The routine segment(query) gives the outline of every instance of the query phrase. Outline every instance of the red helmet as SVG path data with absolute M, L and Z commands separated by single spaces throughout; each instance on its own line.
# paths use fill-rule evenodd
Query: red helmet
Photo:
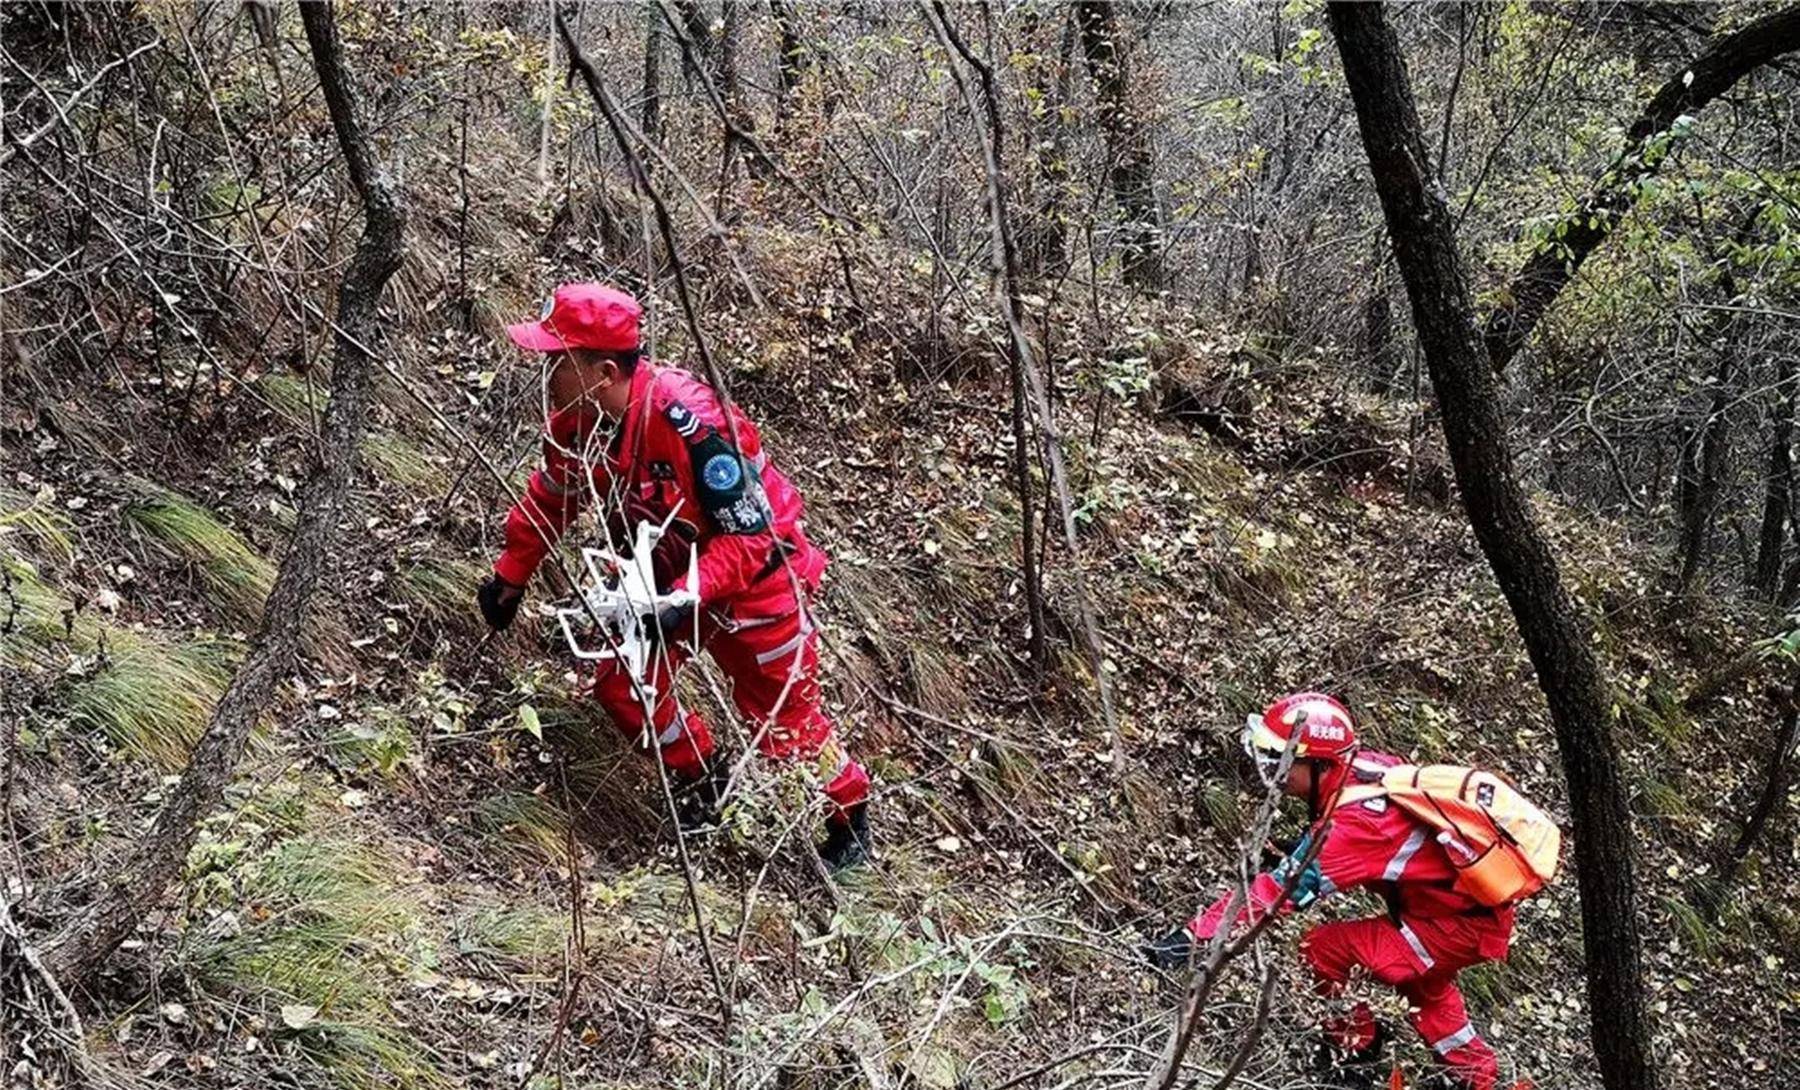
M 1313 691 L 1286 695 L 1270 705 L 1262 714 L 1249 716 L 1243 730 L 1243 744 L 1246 752 L 1264 768 L 1271 769 L 1278 763 L 1293 738 L 1294 760 L 1315 760 L 1341 767 L 1349 764 L 1359 744 L 1352 715 L 1340 701 L 1329 695 Z

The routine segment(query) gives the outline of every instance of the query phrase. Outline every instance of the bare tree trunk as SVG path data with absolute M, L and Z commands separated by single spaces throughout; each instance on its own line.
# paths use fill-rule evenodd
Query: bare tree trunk
M 1721 886 L 1728 885 L 1754 846 L 1787 793 L 1793 753 L 1800 734 L 1800 694 L 1791 688 L 1781 692 L 1781 713 L 1766 760 L 1763 787 L 1738 836 L 1717 867 L 1717 883 Z
M 377 305 L 384 286 L 401 262 L 404 211 L 390 178 L 376 164 L 355 114 L 356 93 L 342 60 L 332 8 L 327 3 L 302 3 L 302 20 L 348 173 L 364 205 L 365 230 L 338 290 L 334 365 L 320 451 L 322 459 L 306 482 L 294 534 L 279 569 L 250 650 L 228 686 L 153 827 L 105 891 L 53 935 L 45 948 L 46 961 L 55 973 L 77 983 L 89 977 L 180 876 L 199 821 L 219 804 L 249 735 L 293 661 L 321 573 L 342 518 L 368 414 L 373 371 L 366 347 L 378 343 Z
M 1496 378 L 1485 351 L 1441 187 L 1435 181 L 1399 44 L 1380 6 L 1333 0 L 1328 9 L 1369 162 L 1442 416 L 1446 441 L 1470 524 L 1514 615 L 1548 704 L 1569 792 L 1585 948 L 1591 1037 L 1607 1090 L 1652 1090 L 1659 1085 L 1641 964 L 1632 828 L 1614 732 L 1609 687 L 1596 657 L 1587 619 L 1561 583 L 1557 560 L 1518 481 L 1499 407 Z
M 686 36 L 703 61 L 709 62 L 713 59 L 714 41 L 709 20 L 700 8 L 696 0 L 671 0 L 682 25 L 672 29 L 685 30 Z M 683 51 L 683 68 L 687 79 L 691 81 L 695 76 L 696 61 Z
M 1722 346 L 1707 418 L 1701 426 L 1697 465 L 1692 466 L 1692 476 L 1684 480 L 1682 511 L 1683 527 L 1676 591 L 1679 596 L 1690 593 L 1708 553 L 1729 449 L 1728 422 L 1726 418 L 1732 383 L 1732 345 Z
M 1529 257 L 1501 295 L 1504 301 L 1488 317 L 1484 337 L 1494 368 L 1502 370 L 1525 342 L 1548 309 L 1589 255 L 1602 243 L 1635 202 L 1639 181 L 1655 172 L 1666 152 L 1666 142 L 1658 138 L 1670 131 L 1680 117 L 1697 112 L 1757 68 L 1800 47 L 1800 4 L 1789 4 L 1712 43 L 1696 60 L 1673 73 L 1630 127 L 1624 152 L 1596 181 L 1593 189 L 1567 218 L 1561 230 Z
M 1162 249 L 1163 223 L 1154 187 L 1153 155 L 1148 133 L 1131 94 L 1131 74 L 1119 34 L 1114 3 L 1109 0 L 1083 0 L 1075 6 L 1085 58 L 1096 89 L 1100 125 L 1105 137 L 1110 188 L 1123 220 L 1122 231 L 1123 268 L 1126 282 L 1135 287 L 1154 290 L 1165 284 Z
M 540 188 L 540 196 L 547 192 L 549 181 L 549 155 L 553 113 L 558 75 L 555 22 L 556 14 L 556 0 L 548 0 L 546 7 L 547 12 L 546 51 L 546 71 L 540 131 L 540 141 L 536 172 Z
M 662 15 L 653 0 L 646 9 L 645 60 L 643 75 L 641 129 L 646 140 L 654 144 L 661 143 L 661 93 Z M 647 160 L 645 164 L 648 173 L 650 165 Z
M 755 120 L 744 99 L 739 57 L 742 34 L 742 10 L 739 0 L 722 0 L 720 11 L 721 31 L 717 43 L 717 87 L 723 106 L 723 156 L 717 205 L 718 213 L 723 215 L 740 158 L 748 158 L 751 168 L 761 175 L 766 172 L 766 165 L 753 151 L 744 135 L 754 132 Z
M 1035 351 L 1025 331 L 1017 250 L 1010 224 L 1005 177 L 999 156 L 1005 140 L 994 68 L 968 48 L 949 19 L 942 0 L 931 0 L 934 33 L 975 71 L 981 85 L 982 104 L 978 106 L 974 94 L 958 68 L 951 71 L 972 114 L 985 114 L 986 131 L 976 128 L 986 174 L 993 252 L 999 278 L 1001 313 L 1008 328 L 1015 397 L 1015 438 L 1023 441 L 1021 379 L 1036 404 L 1043 459 L 1047 465 L 1048 485 L 1056 490 L 1077 603 L 1099 700 L 1112 743 L 1114 774 L 1125 772 L 1126 756 L 1112 698 L 1102 638 L 1083 573 L 1074 510 L 1058 429 L 1050 399 L 1050 380 L 1036 369 Z M 1019 465 L 1023 531 L 1029 541 L 1031 523 L 1028 479 Z M 992 13 L 985 0 L 980 7 L 989 31 L 989 51 L 992 55 Z M 1034 653 L 1042 635 L 1033 628 Z
M 784 134 L 786 125 L 791 119 L 795 98 L 812 64 L 812 53 L 800 33 L 796 14 L 787 0 L 770 0 L 770 7 L 777 29 L 777 81 L 776 124 L 778 136 Z
M 1052 52 L 1038 47 L 1051 31 L 1039 10 L 1026 8 L 1024 39 L 1036 60 L 1031 73 L 1031 87 L 1038 114 L 1032 119 L 1030 157 L 1036 167 L 1031 174 L 1036 191 L 1033 211 L 1024 231 L 1021 246 L 1022 272 L 1034 280 L 1067 263 L 1067 235 L 1064 207 L 1069 178 L 1067 138 L 1061 107 L 1069 100 L 1069 63 L 1073 47 L 1074 27 L 1072 18 L 1062 11 L 1061 46 L 1054 69 L 1044 61 Z
M 1371 259 L 1372 268 L 1369 283 L 1369 294 L 1364 305 L 1364 351 L 1370 370 L 1370 389 L 1379 394 L 1388 394 L 1393 391 L 1397 370 L 1397 347 L 1394 336 L 1389 282 L 1386 269 L 1388 249 L 1384 232 L 1377 236 L 1376 250 Z
M 1791 448 L 1796 406 L 1796 377 L 1792 359 L 1786 351 L 1777 352 L 1778 377 L 1776 386 L 1777 400 L 1768 452 L 1758 551 L 1752 582 L 1753 589 L 1766 599 L 1772 599 L 1777 592 L 1791 511 L 1793 479 Z

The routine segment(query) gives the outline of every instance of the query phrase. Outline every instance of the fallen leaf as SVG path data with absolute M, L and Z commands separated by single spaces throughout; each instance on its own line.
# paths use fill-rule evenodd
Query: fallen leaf
M 280 1016 L 283 1024 L 288 1028 L 295 1031 L 305 1030 L 315 1019 L 319 1012 L 319 1007 L 303 1004 L 283 1005 L 280 1009 Z

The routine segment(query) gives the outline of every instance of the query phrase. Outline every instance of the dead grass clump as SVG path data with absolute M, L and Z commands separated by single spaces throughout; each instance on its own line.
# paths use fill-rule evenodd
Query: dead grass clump
M 415 613 L 443 627 L 462 627 L 471 624 L 475 617 L 474 589 L 487 573 L 482 566 L 470 561 L 447 557 L 425 556 L 403 567 L 398 584 L 398 591 Z
M 121 631 L 107 637 L 104 653 L 91 676 L 72 687 L 65 703 L 71 723 L 101 731 L 118 749 L 170 771 L 181 769 L 230 679 L 230 646 L 208 641 L 171 642 L 143 632 Z
M 44 561 L 65 565 L 74 559 L 75 552 L 68 519 L 50 506 L 46 495 L 28 497 L 11 489 L 0 487 L 0 538 L 22 538 L 32 543 L 32 551 Z
M 125 509 L 126 520 L 194 567 L 211 599 L 239 628 L 250 629 L 259 618 L 275 577 L 275 566 L 253 550 L 241 536 L 218 520 L 211 512 L 183 496 L 148 484 L 140 487 L 141 497 Z
M 418 497 L 441 495 L 447 486 L 444 471 L 426 452 L 402 436 L 392 431 L 376 430 L 365 437 L 361 449 L 365 461 L 381 476 Z
M 258 907 L 217 940 L 204 935 L 189 959 L 201 983 L 228 987 L 270 1006 L 270 1024 L 282 1027 L 281 1047 L 315 1072 L 310 1078 L 357 1090 L 381 1087 L 429 1088 L 448 1085 L 435 1050 L 396 1021 L 392 993 L 409 985 L 392 970 L 417 948 L 424 921 L 422 910 L 400 878 L 408 870 L 403 862 L 370 845 L 322 834 L 286 839 L 240 871 L 241 900 Z
M 306 426 L 323 415 L 327 399 L 327 388 L 303 376 L 297 376 L 282 372 L 268 372 L 257 378 L 255 382 L 256 389 L 277 413 L 295 426 Z
M 566 861 L 570 816 L 567 812 L 542 796 L 523 791 L 508 791 L 480 800 L 471 813 L 471 826 L 490 842 L 495 849 L 535 866 L 552 865 Z

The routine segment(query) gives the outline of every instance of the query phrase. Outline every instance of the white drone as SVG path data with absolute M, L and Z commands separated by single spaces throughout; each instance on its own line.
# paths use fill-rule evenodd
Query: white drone
M 610 549 L 582 548 L 582 558 L 588 574 L 587 586 L 578 589 L 579 599 L 574 606 L 558 609 L 555 614 L 574 657 L 588 661 L 618 659 L 638 682 L 648 684 L 647 668 L 661 641 L 657 630 L 657 617 L 665 608 L 698 605 L 697 550 L 690 544 L 690 560 L 685 585 L 664 594 L 657 593 L 652 563 L 652 551 L 676 515 L 673 511 L 659 526 L 646 520 L 637 525 L 630 557 L 622 556 Z M 600 650 L 585 649 L 577 633 L 577 625 L 587 629 L 597 624 L 604 628 Z

